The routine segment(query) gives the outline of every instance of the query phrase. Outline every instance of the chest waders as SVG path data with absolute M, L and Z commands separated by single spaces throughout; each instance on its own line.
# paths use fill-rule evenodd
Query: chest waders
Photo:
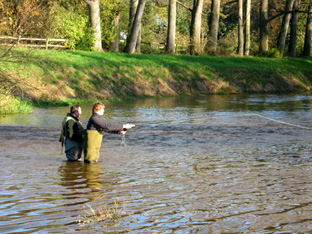
M 84 161 L 88 163 L 98 162 L 100 154 L 100 149 L 103 137 L 103 131 L 91 130 L 86 130 L 86 137 L 84 141 Z

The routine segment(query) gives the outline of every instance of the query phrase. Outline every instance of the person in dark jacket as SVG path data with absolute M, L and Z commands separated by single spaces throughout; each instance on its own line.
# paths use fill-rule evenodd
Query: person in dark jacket
M 62 123 L 62 133 L 61 138 L 65 137 L 65 150 L 66 156 L 68 161 L 80 161 L 81 159 L 83 147 L 84 136 L 86 133 L 86 131 L 79 120 L 79 118 L 82 112 L 81 111 L 81 107 L 78 105 L 75 105 L 71 106 L 70 111 L 64 119 Z
M 92 111 L 92 115 L 89 120 L 87 126 L 85 143 L 84 148 L 84 162 L 89 163 L 97 162 L 99 158 L 100 154 L 100 149 L 103 137 L 103 131 L 108 133 L 125 134 L 127 130 L 135 126 L 136 125 L 130 124 L 110 124 L 105 121 L 101 118 L 104 114 L 105 109 L 105 105 L 101 102 L 97 102 L 93 104 Z

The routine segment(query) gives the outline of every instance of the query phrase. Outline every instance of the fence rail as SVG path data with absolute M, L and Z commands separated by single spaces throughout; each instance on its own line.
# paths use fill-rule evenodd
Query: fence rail
M 32 38 L 22 37 L 4 36 L 0 36 L 0 41 L 3 43 L 0 43 L 0 45 L 12 45 L 16 44 L 17 46 L 24 47 L 33 47 L 44 48 L 49 49 L 50 47 L 55 48 L 67 48 L 66 44 L 67 40 L 68 39 L 55 39 L 45 38 L 47 39 L 41 38 Z M 63 44 L 50 44 L 51 42 L 61 43 Z M 11 42 L 5 42 L 5 40 L 9 40 Z M 23 42 L 24 40 L 24 44 Z

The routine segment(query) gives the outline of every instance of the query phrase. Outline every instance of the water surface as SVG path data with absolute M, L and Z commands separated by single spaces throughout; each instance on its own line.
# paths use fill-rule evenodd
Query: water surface
M 72 163 L 67 162 L 58 142 L 61 122 L 70 107 L 38 108 L 31 114 L 0 116 L 0 155 L 2 162 L 0 170 L 0 233 L 164 233 L 312 233 L 311 164 L 311 130 L 279 123 L 274 120 L 312 128 L 311 119 L 312 95 L 234 95 L 223 96 L 165 98 L 106 103 L 105 119 L 112 123 L 133 123 L 138 125 L 126 134 L 125 140 L 127 147 L 123 147 L 121 135 L 105 134 L 101 150 L 100 162 L 96 164 Z M 104 207 L 113 207 L 117 201 L 119 216 L 116 222 L 108 221 L 88 223 L 78 223 L 89 218 L 90 207 L 97 211 Z M 85 126 L 91 114 L 91 104 L 82 106 L 83 113 L 81 119 Z

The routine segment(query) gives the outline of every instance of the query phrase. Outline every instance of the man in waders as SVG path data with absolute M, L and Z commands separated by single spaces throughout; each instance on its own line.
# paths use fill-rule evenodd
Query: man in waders
M 92 115 L 89 120 L 87 126 L 86 136 L 84 148 L 84 163 L 91 163 L 99 161 L 100 149 L 103 137 L 103 131 L 110 133 L 120 134 L 125 134 L 127 130 L 135 126 L 131 124 L 110 124 L 106 122 L 101 118 L 104 114 L 105 109 L 105 105 L 101 102 L 97 102 L 93 104 L 92 111 Z
M 81 111 L 81 107 L 78 105 L 75 105 L 71 106 L 70 111 L 64 119 L 62 123 L 62 132 L 60 141 L 62 142 L 62 146 L 63 146 L 64 136 L 65 138 L 65 150 L 66 156 L 68 161 L 81 161 L 82 152 L 83 146 L 84 136 L 86 133 L 86 131 L 79 120 L 79 118 L 82 112 Z

